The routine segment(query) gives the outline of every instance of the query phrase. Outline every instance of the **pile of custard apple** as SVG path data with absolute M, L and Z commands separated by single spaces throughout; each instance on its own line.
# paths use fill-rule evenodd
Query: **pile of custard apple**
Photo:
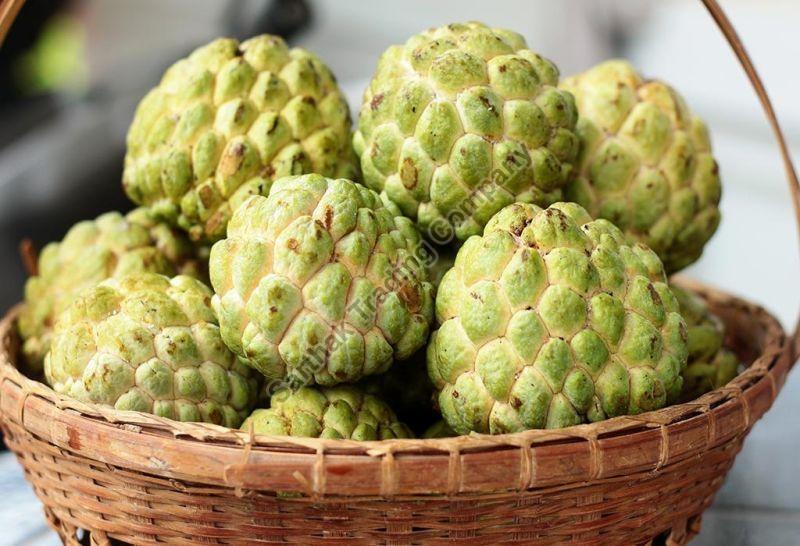
M 719 224 L 720 181 L 706 128 L 669 84 L 642 76 L 627 61 L 611 60 L 564 80 L 553 63 L 530 49 L 520 34 L 473 22 L 430 29 L 384 51 L 364 96 L 355 132 L 345 98 L 329 68 L 315 55 L 268 34 L 243 41 L 217 39 L 176 62 L 140 102 L 129 130 L 122 182 L 127 196 L 139 207 L 127 214 L 111 212 L 73 226 L 62 240 L 43 247 L 18 321 L 28 373 L 42 376 L 55 391 L 82 401 L 184 421 L 200 421 L 264 434 L 361 440 L 508 433 L 529 429 L 565 427 L 654 410 L 696 398 L 731 381 L 741 367 L 736 355 L 725 347 L 725 327 L 699 296 L 670 284 L 668 276 L 696 261 Z

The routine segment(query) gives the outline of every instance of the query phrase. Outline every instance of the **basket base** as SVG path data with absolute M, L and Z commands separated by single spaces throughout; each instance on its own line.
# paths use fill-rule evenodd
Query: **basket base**
M 65 546 L 136 546 L 132 543 L 125 542 L 111 538 L 103 531 L 90 532 L 67 525 L 62 525 L 48 513 L 48 519 L 56 530 Z M 701 526 L 701 515 L 698 514 L 686 520 L 684 525 L 676 525 L 672 530 L 663 532 L 652 539 L 641 544 L 641 546 L 683 546 L 689 543 L 699 533 Z M 320 543 L 330 544 L 328 540 L 320 539 Z M 407 544 L 423 544 L 420 542 L 410 542 Z

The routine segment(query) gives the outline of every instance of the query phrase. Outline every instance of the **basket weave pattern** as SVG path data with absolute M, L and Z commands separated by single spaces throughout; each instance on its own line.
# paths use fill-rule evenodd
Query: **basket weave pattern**
M 0 416 L 7 443 L 17 455 L 46 510 L 47 517 L 67 544 L 79 544 L 80 530 L 90 530 L 92 544 L 112 544 L 110 537 L 132 544 L 266 544 L 270 543 L 327 544 L 493 544 L 506 543 L 651 544 L 684 544 L 699 529 L 699 515 L 710 505 L 752 424 L 769 408 L 784 381 L 790 362 L 784 355 L 785 336 L 777 321 L 759 307 L 709 289 L 700 290 L 727 325 L 730 344 L 751 367 L 727 387 L 708 394 L 694 403 L 674 406 L 656 412 L 555 431 L 539 430 L 501 436 L 474 436 L 452 439 L 363 442 L 255 436 L 210 425 L 179 423 L 144 414 L 97 408 L 58 395 L 44 385 L 26 378 L 16 368 L 18 343 L 12 313 L 0 324 Z
M 651 544 L 675 546 L 687 543 L 699 530 L 701 514 L 711 503 L 751 427 L 772 405 L 800 351 L 800 328 L 787 340 L 778 322 L 759 307 L 711 289 L 698 289 L 726 324 L 727 343 L 749 367 L 731 383 L 695 401 L 645 414 L 553 431 L 537 430 L 498 436 L 475 435 L 451 439 L 369 442 L 257 436 L 205 424 L 179 423 L 149 415 L 90 406 L 62 396 L 20 373 L 14 309 L 0 323 L 0 426 L 44 506 L 47 520 L 68 546 L 128 544 L 217 545 L 272 544 L 408 545 L 419 544 Z M 733 49 L 756 92 L 779 145 L 799 226 L 800 222 L 800 186 L 781 128 L 763 85 L 734 28 L 716 0 L 701 0 Z M 0 43 L 24 1 L 0 1 Z

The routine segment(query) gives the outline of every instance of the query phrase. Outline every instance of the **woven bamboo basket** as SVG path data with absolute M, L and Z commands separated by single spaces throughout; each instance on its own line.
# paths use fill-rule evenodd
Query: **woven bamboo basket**
M 760 307 L 707 287 L 692 285 L 727 325 L 728 343 L 749 366 L 735 381 L 692 402 L 641 415 L 557 430 L 537 430 L 498 436 L 475 435 L 449 439 L 366 442 L 258 436 L 205 424 L 180 423 L 150 415 L 91 406 L 62 396 L 20 373 L 15 308 L 0 323 L 0 422 L 8 446 L 15 453 L 44 508 L 47 520 L 67 545 L 156 544 L 184 545 L 306 544 L 389 545 L 436 544 L 685 544 L 699 531 L 701 514 L 712 502 L 753 424 L 771 407 L 796 357 L 797 335 L 788 342 L 779 323 Z M 733 28 L 714 0 L 703 1 L 738 55 L 760 98 L 780 144 L 796 209 L 800 211 L 797 179 L 767 95 Z M 0 3 L 0 40 L 21 2 Z

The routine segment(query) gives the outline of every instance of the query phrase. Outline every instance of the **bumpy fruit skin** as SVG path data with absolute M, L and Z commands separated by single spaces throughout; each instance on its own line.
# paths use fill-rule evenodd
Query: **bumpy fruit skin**
M 43 248 L 38 260 L 38 274 L 27 281 L 25 289 L 25 303 L 18 322 L 19 331 L 24 341 L 23 352 L 31 372 L 41 372 L 44 357 L 49 349 L 53 326 L 57 317 L 72 301 L 81 290 L 95 285 L 110 277 L 118 277 L 137 272 L 150 272 L 171 275 L 181 273 L 203 278 L 206 274 L 191 243 L 182 233 L 151 219 L 143 209 L 137 209 L 124 216 L 117 212 L 106 213 L 93 220 L 80 222 L 72 227 L 61 242 L 51 243 Z
M 519 201 L 546 205 L 558 200 L 575 163 L 580 146 L 575 130 L 577 115 L 572 95 L 557 89 L 559 74 L 555 65 L 527 48 L 524 38 L 515 33 L 473 22 L 433 28 L 385 51 L 364 97 L 354 141 L 366 184 L 398 204 L 405 215 L 416 220 L 424 236 L 441 244 L 456 238 L 461 241 L 480 232 L 491 216 L 508 204 Z
M 556 428 L 662 408 L 671 393 L 679 392 L 687 356 L 686 328 L 658 257 L 643 244 L 629 246 L 623 234 L 608 220 L 593 220 L 579 205 L 559 202 L 544 210 L 529 204 L 514 204 L 502 210 L 487 224 L 483 235 L 470 238 L 458 252 L 454 268 L 446 274 L 437 292 L 436 313 L 441 326 L 433 334 L 428 349 L 428 368 L 432 381 L 441 391 L 438 398 L 442 415 L 455 432 L 505 433 L 534 428 Z
M 238 361 L 222 342 L 216 318 L 210 305 L 211 290 L 201 282 L 191 277 L 179 275 L 171 279 L 160 275 L 145 273 L 108 280 L 82 293 L 59 317 L 54 333 L 52 347 L 45 360 L 45 375 L 48 382 L 57 392 L 88 402 L 111 406 L 116 409 L 145 412 L 181 421 L 207 422 L 236 428 L 251 411 L 257 396 L 257 381 L 249 368 Z
M 267 195 L 272 180 L 285 175 L 315 172 L 330 176 L 354 177 L 358 165 L 350 143 L 350 117 L 347 104 L 330 70 L 314 55 L 300 48 L 289 49 L 280 37 L 262 35 L 240 43 L 232 39 L 219 39 L 199 48 L 167 70 L 158 86 L 151 90 L 140 102 L 128 134 L 123 183 L 128 196 L 136 203 L 148 206 L 160 217 L 187 230 L 193 240 L 213 242 L 223 237 L 232 211 L 250 194 Z
M 707 360 L 697 360 L 691 361 L 683 373 L 684 383 L 680 398 L 680 402 L 688 402 L 696 399 L 706 393 L 726 385 L 738 375 L 740 367 L 740 361 L 734 353 L 726 349 L 721 349 L 711 358 Z
M 226 345 L 270 379 L 284 381 L 293 388 L 314 383 L 329 386 L 386 371 L 393 359 L 406 360 L 425 344 L 433 317 L 433 291 L 419 257 L 421 239 L 411 220 L 401 216 L 394 205 L 382 201 L 374 191 L 344 179 L 331 180 L 316 174 L 282 178 L 274 183 L 269 197 L 253 196 L 235 212 L 228 229 L 228 237 L 213 246 L 210 261 L 211 281 L 217 295 L 213 299 Z
M 688 359 L 689 363 L 698 360 L 710 360 L 722 348 L 725 336 L 725 329 L 724 324 L 718 317 L 713 314 L 704 300 L 696 294 L 672 283 L 670 287 L 678 302 L 679 310 L 687 326 L 687 337 Z
M 684 402 L 693 400 L 712 390 L 724 386 L 738 374 L 740 363 L 738 357 L 732 352 L 724 348 L 725 330 L 723 322 L 713 314 L 703 299 L 690 291 L 671 284 L 672 290 L 678 301 L 680 311 L 686 322 L 689 354 L 687 367 L 683 372 L 684 383 L 678 400 Z
M 241 428 L 244 432 L 252 430 L 255 434 L 311 437 L 329 439 L 349 439 L 363 441 L 414 437 L 409 428 L 398 420 L 391 408 L 377 397 L 364 393 L 355 386 L 344 385 L 333 387 L 303 387 L 294 392 L 288 389 L 279 390 L 271 397 L 270 409 L 257 409 L 246 419 Z
M 560 86 L 574 95 L 580 115 L 577 128 L 581 141 L 581 151 L 577 175 L 567 188 L 566 198 L 584 206 L 593 217 L 608 219 L 633 238 L 646 244 L 660 256 L 668 274 L 679 270 L 696 261 L 719 225 L 721 188 L 717 164 L 713 156 L 706 126 L 687 107 L 681 96 L 671 87 L 660 81 L 643 79 L 627 61 L 615 60 L 602 63 L 583 73 L 564 80 Z

